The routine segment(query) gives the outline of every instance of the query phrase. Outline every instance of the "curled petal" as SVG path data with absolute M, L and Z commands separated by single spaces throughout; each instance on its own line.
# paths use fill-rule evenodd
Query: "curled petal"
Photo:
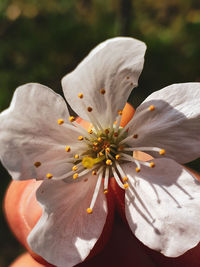
M 92 108 L 92 112 L 102 125 L 105 126 L 111 121 L 113 122 L 117 114 L 118 110 L 123 108 L 132 89 L 137 86 L 139 76 L 142 71 L 146 47 L 144 43 L 132 38 L 119 37 L 110 39 L 102 43 L 95 48 L 90 53 L 77 67 L 74 71 L 67 75 L 62 80 L 62 84 L 65 96 L 70 105 L 78 114 L 81 117 L 88 120 L 88 107 Z

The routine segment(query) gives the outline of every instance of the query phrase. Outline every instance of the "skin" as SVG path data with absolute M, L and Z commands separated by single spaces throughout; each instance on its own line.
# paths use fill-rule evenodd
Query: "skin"
M 111 178 L 109 192 L 106 196 L 107 196 L 109 214 L 102 234 L 95 246 L 88 257 L 83 263 L 76 265 L 82 267 L 92 267 L 109 266 L 122 267 L 120 266 L 132 267 L 136 266 L 143 267 L 161 266 L 165 267 L 185 267 L 187 266 L 198 267 L 200 260 L 200 244 L 179 257 L 175 258 L 168 258 L 159 253 L 148 248 L 135 238 L 133 234 L 132 234 L 126 221 L 124 208 L 124 191 L 116 184 L 115 180 Z M 42 214 L 41 208 L 35 197 L 35 193 L 41 182 L 33 180 L 29 180 L 25 181 L 12 181 L 6 193 L 4 203 L 4 209 L 8 224 L 19 241 L 24 245 L 28 252 L 18 257 L 9 267 L 33 267 L 52 266 L 39 256 L 32 252 L 28 245 L 26 240 L 28 235 Z M 126 104 L 122 115 L 121 126 L 125 126 L 134 114 L 134 109 L 130 104 Z M 78 118 L 77 120 L 83 127 L 88 128 L 89 123 Z M 141 159 L 146 160 L 150 159 L 146 153 L 137 156 Z M 200 175 L 191 170 L 198 180 L 200 180 Z

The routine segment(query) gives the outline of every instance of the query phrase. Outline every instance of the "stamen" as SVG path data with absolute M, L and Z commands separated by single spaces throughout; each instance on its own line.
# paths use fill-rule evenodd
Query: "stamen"
M 89 138 L 90 138 L 90 134 L 88 134 L 88 131 L 75 121 L 73 121 L 73 126 L 76 126 L 72 128 L 74 129 L 72 130 L 76 130 L 79 134 L 83 134 L 81 135 L 86 136 Z M 96 134 L 93 135 L 96 136 Z M 70 126 L 69 124 L 68 127 Z M 76 129 L 77 128 L 79 129 Z
M 114 167 L 112 167 L 112 171 L 115 179 L 117 183 L 120 187 L 120 188 L 124 189 L 124 185 L 121 181 Z
M 82 141 L 84 139 L 83 136 L 79 136 L 78 139 L 80 141 Z
M 100 92 L 103 96 L 106 92 L 104 88 L 103 87 L 101 90 L 100 88 Z
M 126 177 L 126 175 L 118 162 L 117 161 L 115 162 L 118 172 L 119 170 L 119 172 L 121 176 L 122 177 Z
M 90 214 L 94 211 L 90 208 L 86 208 L 88 209 L 86 210 L 88 214 Z
M 106 153 L 110 153 L 110 148 L 106 148 L 105 151 Z
M 130 186 L 128 185 L 130 184 L 126 183 L 123 185 L 124 189 L 126 189 Z
M 93 134 L 93 133 L 92 129 L 89 129 L 88 132 L 89 134 Z
M 74 116 L 70 116 L 69 119 L 70 122 L 74 122 L 75 121 L 75 117 Z
M 155 163 L 154 162 L 150 162 L 149 165 L 152 169 L 153 168 L 155 167 Z
M 75 164 L 72 168 L 73 171 L 77 171 L 78 168 Z
M 122 116 L 123 112 L 122 110 L 118 110 L 118 115 Z
M 119 115 L 116 120 L 117 120 L 116 123 L 115 127 L 114 128 L 115 131 L 114 136 L 117 137 L 118 137 L 118 132 L 121 120 L 121 116 L 119 113 Z
M 58 119 L 57 122 L 60 126 L 61 125 L 64 123 L 64 120 L 62 119 Z
M 100 137 L 97 138 L 98 142 L 102 142 L 104 140 Z
M 149 108 L 150 111 L 154 111 L 155 110 L 155 106 L 154 105 L 150 105 Z
M 92 197 L 91 203 L 88 209 L 87 208 L 87 213 L 90 213 L 88 214 L 92 213 L 93 209 L 94 206 L 99 192 L 101 186 L 102 178 L 103 175 L 102 168 L 101 169 L 99 172 L 98 178 L 94 192 L 93 196 Z
M 107 136 L 109 133 L 109 129 L 105 129 L 104 132 Z
M 92 175 L 94 175 L 94 176 L 98 173 L 95 171 L 96 170 L 92 171 Z
M 81 100 L 83 98 L 83 94 L 81 93 L 79 93 L 78 96 Z
M 74 157 L 75 159 L 79 159 L 79 155 L 77 154 L 75 154 Z
M 164 155 L 166 151 L 164 150 L 166 149 L 161 149 L 159 152 L 160 155 Z
M 149 163 L 141 161 L 139 163 L 139 161 L 135 159 L 131 156 L 124 153 L 122 153 L 121 156 L 128 161 L 131 161 L 135 163 L 138 169 L 137 168 L 136 172 L 139 172 L 141 168 L 140 165 L 141 162 L 142 165 L 149 166 Z
M 73 179 L 77 179 L 79 175 L 80 174 L 76 173 L 73 175 Z
M 108 166 L 112 165 L 112 161 L 109 159 L 106 160 L 106 165 L 110 165 Z
M 105 171 L 104 184 L 104 194 L 108 193 L 108 189 L 109 175 L 109 168 L 107 167 Z
M 125 182 L 128 181 L 128 177 L 126 176 L 121 179 Z
M 119 145 L 123 144 L 128 141 L 132 139 L 133 137 L 133 135 L 130 135 L 120 141 L 119 144 Z M 119 135 L 120 137 L 121 135 L 121 134 L 124 128 L 123 128 Z
M 138 138 L 138 134 L 134 134 L 133 137 L 133 138 L 137 139 Z
M 92 112 L 93 108 L 92 110 L 92 107 L 88 106 L 90 107 L 87 108 L 88 112 Z
M 46 176 L 47 179 L 50 179 L 54 176 L 50 173 L 47 173 Z
M 34 165 L 36 168 L 40 167 L 41 166 L 41 162 L 37 161 L 39 162 L 35 162 Z
M 94 146 L 98 146 L 99 145 L 98 142 L 94 142 L 93 145 Z
M 117 161 L 118 159 L 119 161 L 120 156 L 118 153 L 115 157 Z
M 66 152 L 70 152 L 71 150 L 70 146 L 66 146 L 65 148 Z
M 152 151 L 159 152 L 160 156 L 161 155 L 165 154 L 165 150 L 157 147 L 131 147 L 127 148 L 124 148 L 124 151 Z
M 136 168 L 136 172 L 140 172 L 141 169 L 137 167 Z

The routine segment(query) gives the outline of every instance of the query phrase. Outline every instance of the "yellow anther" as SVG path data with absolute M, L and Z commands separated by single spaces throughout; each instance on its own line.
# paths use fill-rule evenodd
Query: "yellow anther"
M 98 142 L 102 142 L 103 141 L 101 137 L 99 137 L 97 138 Z
M 78 139 L 80 141 L 82 141 L 84 139 L 83 136 L 79 136 Z
M 98 142 L 94 142 L 93 145 L 94 146 L 98 146 Z
M 60 126 L 61 125 L 64 123 L 64 120 L 62 119 L 58 119 L 57 122 Z
M 105 134 L 109 134 L 109 129 L 106 129 L 104 130 Z
M 34 165 L 36 168 L 40 167 L 41 166 L 41 162 L 35 162 Z
M 118 159 L 119 161 L 120 156 L 118 153 L 115 157 L 117 161 Z
M 122 110 L 118 110 L 118 115 L 120 115 L 121 116 L 123 112 Z
M 133 137 L 133 138 L 137 139 L 138 138 L 138 134 L 134 134 Z
M 100 88 L 100 92 L 103 96 L 105 93 L 106 92 L 104 88 L 102 88 L 101 90 Z
M 123 185 L 124 189 L 127 189 L 129 187 L 128 183 L 126 183 Z
M 105 149 L 106 153 L 110 153 L 110 148 L 107 148 Z
M 101 152 L 98 153 L 98 155 L 101 157 L 105 155 Z
M 126 176 L 124 177 L 123 178 L 122 180 L 125 182 L 128 181 L 128 177 Z
M 81 100 L 83 98 L 83 94 L 81 93 L 79 93 L 78 96 Z
M 110 165 L 108 166 L 112 165 L 112 161 L 109 159 L 107 160 L 106 161 L 106 165 Z
M 108 192 L 108 190 L 106 188 L 104 191 L 104 194 L 107 194 Z
M 116 137 L 118 137 L 118 133 L 116 132 L 115 131 L 113 135 Z
M 73 171 L 77 171 L 78 168 L 75 164 L 72 168 Z
M 88 131 L 89 134 L 92 134 L 93 132 L 92 128 L 91 130 L 90 128 Z
M 90 112 L 93 110 L 92 107 L 88 107 L 87 109 L 89 113 Z
M 92 175 L 97 175 L 97 173 L 94 169 L 92 172 Z
M 99 147 L 98 149 L 98 146 L 94 146 L 93 149 L 93 151 L 96 151 L 94 152 L 98 151 Z
M 138 167 L 136 167 L 136 172 L 140 172 L 140 168 Z
M 75 154 L 74 157 L 75 159 L 79 159 L 79 155 L 77 154 Z
M 73 179 L 77 179 L 78 177 L 78 173 L 76 173 L 73 175 Z
M 86 208 L 88 209 L 86 210 L 88 214 L 90 214 L 94 211 L 90 208 Z
M 70 116 L 69 119 L 70 122 L 74 122 L 75 121 L 75 117 L 74 116 Z
M 161 149 L 159 152 L 160 155 L 164 155 L 166 151 L 164 150 L 166 149 Z
M 50 173 L 47 173 L 46 176 L 47 179 L 50 179 L 54 176 Z
M 70 146 L 66 146 L 65 148 L 66 152 L 70 152 L 71 150 Z
M 152 169 L 153 168 L 155 167 L 155 163 L 154 162 L 150 162 L 149 165 Z
M 149 108 L 150 111 L 154 111 L 155 110 L 155 106 L 154 105 L 150 105 Z

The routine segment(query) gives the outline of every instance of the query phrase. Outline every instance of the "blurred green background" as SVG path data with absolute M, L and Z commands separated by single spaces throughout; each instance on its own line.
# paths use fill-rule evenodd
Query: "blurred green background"
M 148 47 L 144 69 L 140 79 L 139 87 L 134 91 L 129 100 L 135 107 L 150 93 L 172 83 L 194 81 L 200 81 L 200 0 L 164 0 L 160 1 L 150 0 L 57 0 L 0 0 L 0 112 L 8 106 L 15 88 L 22 84 L 30 82 L 38 82 L 48 86 L 62 94 L 60 82 L 61 78 L 75 67 L 80 60 L 84 58 L 91 49 L 100 42 L 108 38 L 120 35 L 128 35 L 143 40 Z M 23 249 L 9 231 L 1 210 L 0 217 L 0 267 L 7 266 Z M 2 200 L 7 186 L 11 179 L 1 166 L 1 182 L 0 191 Z M 200 164 L 199 159 L 189 165 L 200 172 Z

